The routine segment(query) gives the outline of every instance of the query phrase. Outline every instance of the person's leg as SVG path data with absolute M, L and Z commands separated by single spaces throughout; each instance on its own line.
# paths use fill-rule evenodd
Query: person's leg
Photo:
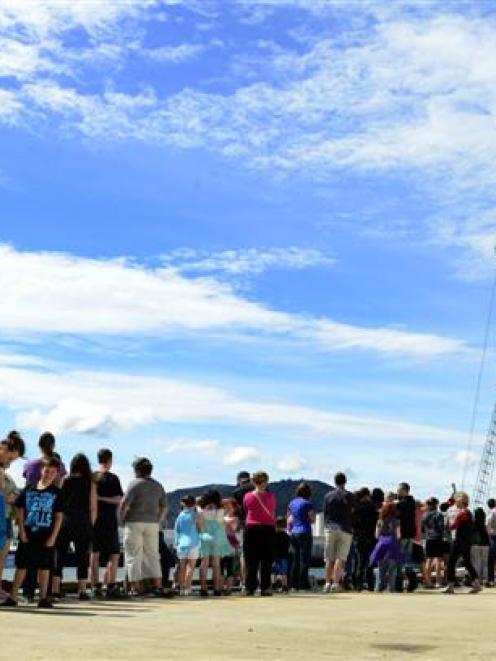
M 55 552 L 56 557 L 55 568 L 52 579 L 52 594 L 57 596 L 61 594 L 61 590 L 63 571 L 66 561 L 71 539 L 67 529 L 62 528 L 57 544 L 56 553 Z
M 117 579 L 117 574 L 120 557 L 120 553 L 112 553 L 109 558 L 106 568 L 106 574 L 105 583 L 107 587 L 111 586 L 115 586 Z
M 142 524 L 135 522 L 131 522 L 125 525 L 124 534 L 124 539 L 125 561 L 129 582 L 132 590 L 138 591 L 142 577 L 143 545 Z
M 494 584 L 495 578 L 496 550 L 496 536 L 489 536 L 490 542 L 488 565 L 488 583 L 492 585 Z
M 197 559 L 188 559 L 185 571 L 185 588 L 188 594 L 192 591 L 192 583 L 194 572 L 196 567 Z
M 245 531 L 244 543 L 245 575 L 245 583 L 246 589 L 249 594 L 256 591 L 258 584 L 258 542 L 257 527 L 253 526 L 248 526 Z
M 326 587 L 331 585 L 333 576 L 335 552 L 334 547 L 334 531 L 325 531 L 325 559 L 326 581 Z
M 92 552 L 90 560 L 90 579 L 92 588 L 97 588 L 100 582 L 99 578 L 100 570 L 100 552 Z
M 300 589 L 301 563 L 301 536 L 293 534 L 290 538 L 290 584 L 293 589 L 298 590 Z
M 339 586 L 343 575 L 343 571 L 349 554 L 352 538 L 351 534 L 343 532 L 336 533 L 337 538 L 336 559 L 334 566 L 333 577 L 333 586 Z
M 477 591 L 481 588 L 480 587 L 479 576 L 471 561 L 471 552 L 470 546 L 465 546 L 462 550 L 462 555 L 464 563 L 465 568 L 468 572 L 472 581 L 472 590 Z
M 159 549 L 159 526 L 155 523 L 143 523 L 143 577 L 151 579 L 155 589 L 160 589 L 162 586 L 162 572 Z
M 222 589 L 222 577 L 221 573 L 220 560 L 221 560 L 219 556 L 214 556 L 212 559 L 212 573 L 214 589 L 214 593 L 221 593 Z
M 201 558 L 200 571 L 200 580 L 201 588 L 202 592 L 208 592 L 208 580 L 207 582 L 208 569 L 210 560 L 210 556 L 205 556 Z
M 385 587 L 387 571 L 388 566 L 386 560 L 380 560 L 378 564 L 378 568 L 376 580 L 375 591 L 378 592 L 382 592 Z
M 432 577 L 433 559 L 429 557 L 425 560 L 423 576 L 424 578 L 424 585 L 427 589 L 427 587 L 432 587 Z
M 87 530 L 79 530 L 74 536 L 75 560 L 76 561 L 78 585 L 78 593 L 81 595 L 86 593 L 88 578 L 88 574 L 90 550 L 91 540 Z
M 0 549 L 0 592 L 2 592 L 2 585 L 3 573 L 5 566 L 6 560 L 8 556 L 10 550 L 11 540 L 12 539 L 8 538 L 5 543 L 2 549 Z
M 260 532 L 259 539 L 260 569 L 260 585 L 262 594 L 271 592 L 272 586 L 272 568 L 274 560 L 274 552 L 275 530 L 268 526 L 264 526 Z
M 482 549 L 481 567 L 481 571 L 479 575 L 479 581 L 487 583 L 488 581 L 488 570 L 489 550 L 489 546 L 483 546 Z
M 397 571 L 398 567 L 396 561 L 392 560 L 387 561 L 388 585 L 388 590 L 392 593 L 396 592 L 396 585 Z
M 16 569 L 10 595 L 13 600 L 17 602 L 18 600 L 18 596 L 19 590 L 25 579 L 27 573 L 26 569 Z M 36 572 L 36 566 L 35 569 Z
M 310 590 L 309 573 L 309 569 L 311 564 L 312 550 L 312 533 L 302 534 L 300 541 L 300 570 L 299 581 L 300 589 L 306 590 Z

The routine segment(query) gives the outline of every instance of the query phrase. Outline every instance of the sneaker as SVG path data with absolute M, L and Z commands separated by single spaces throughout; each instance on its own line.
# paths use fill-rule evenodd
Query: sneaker
M 325 583 L 323 590 L 324 593 L 330 593 L 331 591 L 331 584 L 329 583 Z
M 37 606 L 39 608 L 49 608 L 49 609 L 53 608 L 53 604 L 51 600 L 51 599 L 45 597 L 40 599 Z
M 273 594 L 272 590 L 265 590 L 261 591 L 261 596 L 264 597 L 272 597 L 273 595 Z
M 86 593 L 88 592 L 80 592 L 78 596 L 79 601 L 88 601 L 90 600 L 90 596 Z
M 470 594 L 474 594 L 478 593 L 482 591 L 482 587 L 480 583 L 477 580 L 473 585 L 469 591 Z
M 104 594 L 101 588 L 99 587 L 94 587 L 91 592 L 92 596 L 94 599 L 98 599 L 103 598 Z M 108 595 L 108 589 L 107 591 L 107 597 Z
M 343 589 L 341 585 L 333 583 L 331 586 L 330 591 L 334 593 L 341 592 L 343 591 Z
M 222 596 L 222 592 L 219 590 L 214 590 L 213 592 L 213 596 L 217 597 L 221 597 Z
M 243 595 L 247 597 L 253 597 L 255 596 L 255 592 L 254 591 L 245 589 Z
M 18 602 L 11 597 L 9 595 L 8 598 L 0 604 L 0 607 L 16 607 L 18 606 Z
M 201 589 L 200 592 L 200 597 L 204 597 L 205 598 L 209 596 L 208 590 Z
M 443 594 L 454 594 L 454 588 L 452 585 L 448 585 L 448 586 L 444 588 L 440 591 L 442 595 Z

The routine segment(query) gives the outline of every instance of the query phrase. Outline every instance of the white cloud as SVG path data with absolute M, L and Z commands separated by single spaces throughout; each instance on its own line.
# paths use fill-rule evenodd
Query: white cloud
M 174 46 L 163 46 L 145 50 L 144 53 L 145 57 L 153 61 L 167 63 L 179 63 L 198 58 L 205 50 L 205 46 L 201 44 L 194 44 L 184 43 Z
M 337 412 L 290 403 L 243 399 L 225 390 L 178 379 L 129 375 L 124 373 L 77 370 L 50 371 L 46 369 L 5 367 L 0 367 L 0 403 L 17 413 L 19 425 L 39 431 L 51 426 L 59 431 L 98 435 L 137 428 L 156 423 L 183 424 L 202 423 L 251 427 L 287 429 L 333 443 L 356 439 L 373 442 L 380 440 L 437 444 L 466 443 L 466 434 L 450 429 L 413 423 L 398 419 Z
M 223 460 L 224 465 L 229 466 L 246 463 L 251 464 L 260 460 L 260 453 L 255 447 L 245 446 L 236 446 L 225 454 Z
M 265 336 L 289 338 L 326 351 L 358 349 L 372 351 L 391 356 L 402 356 L 423 359 L 452 354 L 470 355 L 470 351 L 461 340 L 427 333 L 418 333 L 390 328 L 368 328 L 339 323 L 330 319 L 309 317 L 277 311 L 243 297 L 226 284 L 212 278 L 188 278 L 169 267 L 152 269 L 124 259 L 100 260 L 75 257 L 67 254 L 20 252 L 5 245 L 0 247 L 0 280 L 3 290 L 3 304 L 0 308 L 0 330 L 11 333 L 64 333 L 120 335 L 159 335 L 185 331 L 206 333 L 216 331 L 231 332 L 250 331 Z
M 298 455 L 290 455 L 279 458 L 275 463 L 275 468 L 279 471 L 283 473 L 290 474 L 294 474 L 298 473 L 307 467 L 307 461 L 302 457 Z
M 480 458 L 480 456 L 472 451 L 463 450 L 456 453 L 454 459 L 457 464 L 461 466 L 471 466 L 475 465 Z
M 215 439 L 210 439 L 192 440 L 181 438 L 170 442 L 166 441 L 157 441 L 156 444 L 162 446 L 166 454 L 172 454 L 188 452 L 188 451 L 206 453 L 210 453 L 218 450 L 220 446 L 220 442 Z
M 286 248 L 276 248 L 266 249 L 258 248 L 227 250 L 215 253 L 210 253 L 206 251 L 178 250 L 164 258 L 184 272 L 224 272 L 231 275 L 254 274 L 259 274 L 269 269 L 278 269 L 299 270 L 314 267 L 324 266 L 328 267 L 334 265 L 336 260 L 320 251 L 315 249 L 309 249 L 293 246 Z

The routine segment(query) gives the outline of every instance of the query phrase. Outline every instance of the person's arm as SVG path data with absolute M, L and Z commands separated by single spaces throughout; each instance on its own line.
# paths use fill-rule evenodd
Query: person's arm
M 199 514 L 197 514 L 196 517 L 196 526 L 198 531 L 201 532 L 203 529 L 203 517 Z
M 158 508 L 158 523 L 161 524 L 166 519 L 167 513 L 167 499 L 165 491 L 163 488 L 159 499 Z
M 121 501 L 119 505 L 118 514 L 118 518 L 122 525 L 123 524 L 132 503 L 133 497 L 133 492 L 132 488 L 128 488 Z
M 24 525 L 25 515 L 25 511 L 23 507 L 19 507 L 17 510 L 18 512 L 19 534 L 19 538 L 21 542 L 26 543 L 28 542 L 27 537 Z
M 4 492 L 6 487 L 5 476 L 5 472 L 4 468 L 0 466 L 0 492 Z
M 310 524 L 311 524 L 315 523 L 316 519 L 316 512 L 312 504 L 311 508 L 308 512 L 308 517 Z
M 119 505 L 123 497 L 119 496 L 114 496 L 110 497 L 106 496 L 98 496 L 98 501 L 101 502 L 110 504 L 115 505 Z
M 97 486 L 95 482 L 92 482 L 90 492 L 90 516 L 92 525 L 95 525 L 97 519 L 98 511 L 98 505 Z
M 47 539 L 45 543 L 46 547 L 50 548 L 54 547 L 63 521 L 63 513 L 59 511 L 55 513 L 54 524 L 52 531 L 50 535 Z

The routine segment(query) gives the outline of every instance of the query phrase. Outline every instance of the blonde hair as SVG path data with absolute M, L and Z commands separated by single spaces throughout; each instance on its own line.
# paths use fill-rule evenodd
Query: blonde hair
M 468 507 L 469 505 L 469 496 L 464 492 L 460 492 L 455 495 L 455 502 L 457 506 L 461 505 L 463 507 Z
M 269 476 L 266 472 L 262 471 L 256 471 L 252 476 L 252 480 L 253 484 L 258 485 L 269 482 Z

